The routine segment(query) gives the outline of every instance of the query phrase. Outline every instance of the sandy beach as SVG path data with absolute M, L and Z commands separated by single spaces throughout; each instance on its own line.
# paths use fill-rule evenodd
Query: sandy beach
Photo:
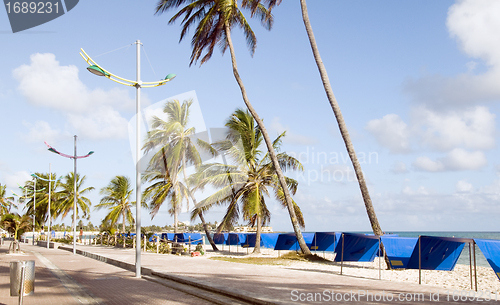
M 374 262 L 344 262 L 342 269 L 342 275 L 364 278 L 380 279 L 398 282 L 405 282 L 418 284 L 419 280 L 419 270 L 386 270 L 386 265 L 384 259 L 375 258 Z M 444 271 L 422 270 L 422 284 L 446 289 L 460 291 L 471 290 L 471 282 L 470 269 L 469 265 L 465 265 L 457 264 L 453 271 Z M 287 265 L 277 266 L 283 268 L 307 270 L 336 274 L 340 274 L 341 268 L 340 263 L 333 262 L 335 254 L 334 253 L 318 253 L 318 255 L 332 261 L 323 263 L 296 261 L 290 261 Z M 477 290 L 492 293 L 500 293 L 500 282 L 491 267 L 476 267 L 477 279 Z M 228 256 L 236 258 L 247 257 L 247 250 L 240 247 L 236 253 L 236 248 L 232 248 L 230 253 L 226 246 L 223 251 L 216 253 L 208 250 L 205 256 L 207 258 L 215 256 Z M 278 253 L 282 255 L 290 251 L 276 251 L 269 249 L 261 249 L 261 257 L 278 257 Z M 474 288 L 474 271 L 473 269 L 472 278 Z M 248 253 L 252 252 L 254 248 L 249 248 Z

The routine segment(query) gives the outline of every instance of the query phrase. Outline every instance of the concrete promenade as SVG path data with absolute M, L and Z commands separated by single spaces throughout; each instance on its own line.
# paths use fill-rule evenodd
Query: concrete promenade
M 188 280 L 224 292 L 246 296 L 249 300 L 258 299 L 263 303 L 284 304 L 331 304 L 335 303 L 348 304 L 419 304 L 484 303 L 483 301 L 455 301 L 442 290 L 432 287 L 373 279 L 357 278 L 313 270 L 298 270 L 276 266 L 242 264 L 211 260 L 203 257 L 193 257 L 142 253 L 143 273 Z M 101 259 L 97 260 L 60 249 L 50 249 L 22 244 L 22 249 L 28 253 L 24 256 L 8 255 L 5 252 L 8 245 L 2 246 L 0 256 L 0 304 L 17 304 L 17 297 L 9 297 L 9 261 L 35 259 L 36 268 L 35 295 L 26 297 L 24 304 L 198 304 L 210 304 L 209 302 L 144 279 L 135 279 L 135 272 L 114 266 L 117 265 L 134 270 L 135 250 L 100 246 L 76 246 L 82 254 Z M 73 246 L 66 246 L 69 250 Z

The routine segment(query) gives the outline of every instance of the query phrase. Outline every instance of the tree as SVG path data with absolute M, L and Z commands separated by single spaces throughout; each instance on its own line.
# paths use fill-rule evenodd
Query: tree
M 47 222 L 48 218 L 49 180 L 50 175 L 53 181 L 57 176 L 54 172 L 51 175 L 47 174 L 36 173 L 35 175 L 42 179 L 37 178 L 36 187 L 37 191 L 35 193 L 36 201 L 35 214 L 35 223 L 42 224 Z M 51 214 L 51 220 L 56 219 L 58 215 L 57 212 L 57 208 L 60 201 L 60 195 L 57 191 L 61 185 L 60 179 L 59 180 L 50 182 L 51 192 L 51 202 L 50 206 Z M 26 210 L 28 214 L 33 215 L 34 196 L 31 196 L 26 205 Z M 29 193 L 33 194 L 33 183 L 28 183 L 28 181 L 25 185 Z M 39 191 L 43 189 L 45 191 Z
M 268 150 L 270 158 L 277 172 L 277 176 L 284 193 L 293 228 L 298 240 L 301 249 L 304 254 L 311 253 L 304 240 L 295 213 L 293 201 L 287 187 L 286 180 L 280 167 L 278 159 L 271 140 L 261 119 L 249 100 L 242 80 L 238 71 L 234 48 L 231 36 L 231 30 L 236 26 L 241 28 L 245 35 L 247 44 L 252 55 L 255 51 L 257 40 L 255 35 L 239 7 L 237 0 L 160 0 L 157 5 L 156 13 L 163 13 L 171 9 L 186 5 L 169 20 L 170 25 L 183 16 L 180 40 L 185 37 L 189 29 L 197 23 L 195 32 L 191 41 L 192 51 L 190 65 L 199 61 L 201 56 L 200 65 L 209 60 L 216 45 L 220 46 L 223 53 L 229 48 L 230 52 L 234 76 L 240 88 L 244 103 L 257 123 L 261 131 Z M 270 30 L 273 23 L 273 17 L 270 10 L 277 2 L 272 0 L 243 0 L 240 7 L 251 11 L 251 17 L 258 17 L 266 29 Z M 262 2 L 268 3 L 268 7 L 263 6 Z
M 12 207 L 12 201 L 15 199 L 12 197 L 6 197 L 6 185 L 3 185 L 3 187 L 0 183 L 0 216 L 6 214 L 10 213 L 10 211 Z
M 260 253 L 261 227 L 270 221 L 271 214 L 267 206 L 265 198 L 270 196 L 270 189 L 274 195 L 275 199 L 286 208 L 287 204 L 273 164 L 268 153 L 264 154 L 260 149 L 263 139 L 262 133 L 259 127 L 255 126 L 255 121 L 249 112 L 238 109 L 225 124 L 228 129 L 226 140 L 212 144 L 223 155 L 228 155 L 233 164 L 225 164 L 217 163 L 202 165 L 199 170 L 193 177 L 200 188 L 210 185 L 220 190 L 200 202 L 198 209 L 206 210 L 216 205 L 228 204 L 228 208 L 219 226 L 217 231 L 227 230 L 237 224 L 240 214 L 251 225 L 257 227 L 254 253 Z M 302 164 L 296 159 L 284 153 L 278 153 L 277 157 L 283 172 L 288 169 L 303 170 Z M 297 189 L 298 182 L 291 178 L 285 177 L 289 191 L 294 195 Z M 301 226 L 305 226 L 301 211 L 297 204 L 293 201 L 295 213 Z M 279 152 L 281 140 L 286 134 L 283 133 L 273 141 L 273 148 Z
M 348 153 L 354 168 L 369 219 L 373 231 L 375 235 L 383 235 L 383 231 L 382 231 L 377 218 L 362 171 L 361 166 L 356 155 L 353 144 L 351 140 L 343 117 L 339 106 L 332 90 L 326 69 L 321 59 L 307 11 L 306 0 L 300 0 L 302 12 L 303 20 L 313 53 L 325 90 L 327 96 L 335 116 L 343 139 Z
M 122 221 L 122 232 L 126 233 L 126 222 L 134 225 L 134 219 L 131 210 L 132 206 L 136 203 L 129 200 L 133 191 L 128 177 L 122 176 L 115 176 L 108 185 L 100 190 L 100 194 L 105 196 L 100 201 L 100 203 L 94 208 L 99 209 L 106 208 L 110 211 L 102 221 L 106 231 L 115 232 L 112 229 L 121 217 Z M 123 242 L 125 248 L 125 238 Z
M 23 233 L 23 232 L 32 228 L 32 218 L 26 214 L 22 216 L 16 213 L 11 214 L 7 214 L 3 215 L 2 220 L 2 226 L 9 232 L 14 234 L 14 239 L 17 240 L 18 238 L 18 233 Z
M 74 173 L 72 172 L 64 177 L 65 180 L 60 185 L 62 189 L 58 193 L 59 202 L 58 203 L 56 212 L 58 216 L 65 218 L 69 212 L 73 210 L 74 206 Z M 90 211 L 89 206 L 91 206 L 91 201 L 83 195 L 92 191 L 96 188 L 92 187 L 88 187 L 82 190 L 82 186 L 85 182 L 86 176 L 81 177 L 77 173 L 77 189 L 76 193 L 77 199 L 77 219 L 79 210 L 83 212 L 83 217 L 88 219 L 90 216 Z
M 144 191 L 144 198 L 151 201 L 150 206 L 153 218 L 166 199 L 170 199 L 171 212 L 174 216 L 174 232 L 177 233 L 178 225 L 178 214 L 183 200 L 186 199 L 189 210 L 189 200 L 190 198 L 195 206 L 197 203 L 188 183 L 186 169 L 188 165 L 193 165 L 197 167 L 202 163 L 201 157 L 197 149 L 196 144 L 209 151 L 213 151 L 206 142 L 199 140 L 195 143 L 192 137 L 195 133 L 195 127 L 188 127 L 189 117 L 189 109 L 193 101 L 183 101 L 182 106 L 178 100 L 174 100 L 166 103 L 163 111 L 168 117 L 167 121 L 155 116 L 152 122 L 152 130 L 148 132 L 148 137 L 144 149 L 146 153 L 154 149 L 158 149 L 157 153 L 153 155 L 144 178 L 148 182 L 156 182 Z M 214 251 L 218 251 L 207 227 L 202 212 L 197 214 L 203 224 L 206 235 Z M 181 182 L 180 175 L 181 171 L 184 179 L 184 183 Z

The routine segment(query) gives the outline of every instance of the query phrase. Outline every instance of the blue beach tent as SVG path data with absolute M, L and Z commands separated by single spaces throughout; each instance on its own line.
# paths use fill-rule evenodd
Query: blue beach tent
M 229 233 L 226 242 L 227 245 L 239 245 L 245 242 L 246 237 L 246 233 Z
M 279 233 L 261 233 L 261 238 L 260 245 L 261 247 L 274 249 L 279 235 Z M 256 233 L 250 233 L 246 235 L 246 239 L 244 243 L 241 244 L 242 247 L 255 247 L 256 237 Z
M 381 236 L 381 240 L 385 249 L 387 255 L 392 269 L 405 269 L 416 246 L 418 241 L 418 237 L 395 237 L 390 235 L 388 236 Z
M 175 233 L 162 233 L 161 235 L 161 239 L 166 240 L 173 241 L 174 239 Z
M 342 234 L 337 244 L 335 251 L 337 254 L 334 260 L 335 262 L 348 261 L 366 262 L 370 262 L 374 260 L 375 256 L 379 249 L 379 236 L 361 234 L 351 233 L 342 233 Z
M 180 243 L 187 243 L 191 242 L 192 244 L 203 243 L 203 241 L 200 233 L 176 233 L 174 237 L 174 241 L 176 237 L 177 238 L 177 242 Z
M 474 239 L 474 240 L 492 268 L 499 279 L 500 279 L 500 241 L 498 240 L 478 239 Z
M 282 233 L 284 234 L 279 234 L 274 250 L 293 250 L 297 251 L 300 250 L 300 247 L 297 240 L 295 233 Z M 302 233 L 302 234 L 307 246 L 310 247 L 314 237 L 314 233 Z
M 334 252 L 335 248 L 337 245 L 339 238 L 340 240 L 341 233 L 329 232 L 316 232 L 314 235 L 313 242 L 312 240 L 310 248 L 311 250 L 320 251 L 327 251 Z
M 438 270 L 449 271 L 453 270 L 465 244 L 473 241 L 472 239 L 462 238 L 446 237 L 424 236 L 420 236 L 410 258 L 406 267 L 408 269 Z M 420 269 L 419 266 L 419 260 L 420 262 Z
M 228 237 L 228 233 L 215 233 L 213 236 L 213 240 L 215 244 L 225 244 Z

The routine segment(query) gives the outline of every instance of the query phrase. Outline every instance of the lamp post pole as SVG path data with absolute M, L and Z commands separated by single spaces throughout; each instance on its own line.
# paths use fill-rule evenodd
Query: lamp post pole
M 140 79 L 140 40 L 138 40 L 134 43 L 136 43 L 136 88 L 136 250 L 136 262 L 136 279 L 141 277 L 141 209 L 141 182 L 140 163 L 139 159 L 140 153 L 140 120 L 141 116 L 140 99 L 140 91 L 142 83 Z
M 51 217 L 51 210 L 50 212 L 51 206 L 51 180 L 52 182 L 51 173 L 51 165 L 49 162 L 49 187 L 48 206 L 48 222 L 47 241 L 47 249 L 51 249 L 49 248 L 50 242 L 50 235 Z
M 147 88 L 160 86 L 165 84 L 175 78 L 176 74 L 169 74 L 163 79 L 159 81 L 149 82 L 142 82 L 140 75 L 140 47 L 141 43 L 139 39 L 135 42 L 136 46 L 136 81 L 125 79 L 111 73 L 100 66 L 86 54 L 82 48 L 80 54 L 83 58 L 90 66 L 87 68 L 90 72 L 99 76 L 105 76 L 107 78 L 123 85 L 132 86 L 136 88 L 136 168 L 136 246 L 135 260 L 136 270 L 136 278 L 141 278 L 141 196 L 141 181 L 140 164 L 139 160 L 141 147 L 140 144 L 140 120 L 141 116 L 140 103 L 140 89 L 143 87 Z
M 34 177 L 33 176 L 34 181 L 34 185 L 33 198 L 34 201 L 33 206 L 33 228 L 32 243 L 34 246 L 35 232 L 35 228 L 36 210 L 36 180 L 38 180 Z
M 49 147 L 48 150 L 52 152 L 60 155 L 67 158 L 74 159 L 74 194 L 73 217 L 73 254 L 76 254 L 76 225 L 77 203 L 77 198 L 78 194 L 77 189 L 77 159 L 82 158 L 87 158 L 95 152 L 91 150 L 87 155 L 81 156 L 77 156 L 77 137 L 75 134 L 74 139 L 74 156 L 67 155 L 58 151 L 52 147 L 46 142 L 44 143 Z

